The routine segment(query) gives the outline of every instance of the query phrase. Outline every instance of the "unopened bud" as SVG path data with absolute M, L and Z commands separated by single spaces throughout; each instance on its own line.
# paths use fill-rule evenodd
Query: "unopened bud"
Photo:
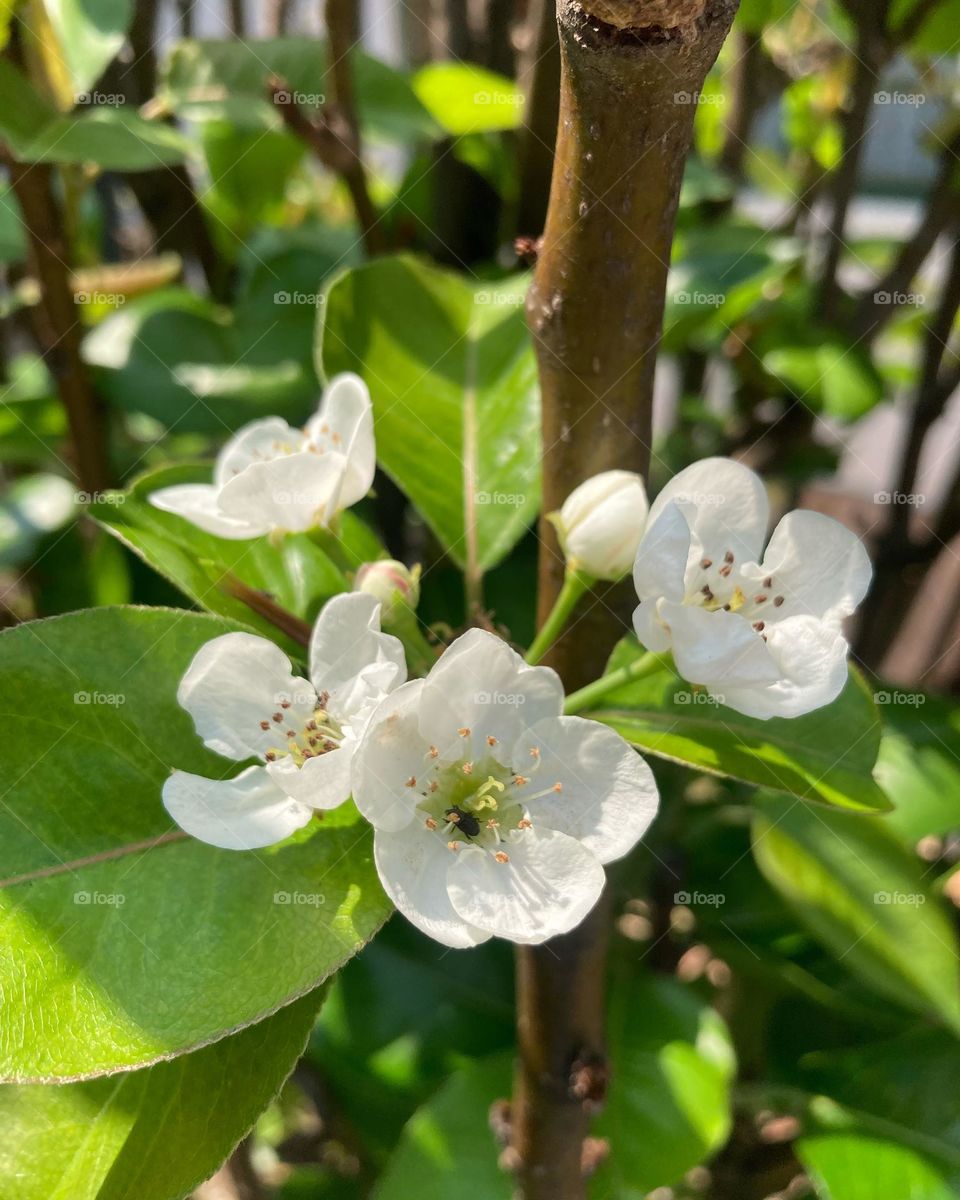
M 415 609 L 419 601 L 420 589 L 420 565 L 410 568 L 398 561 L 385 559 L 363 564 L 357 571 L 354 584 L 354 590 L 372 595 L 381 602 L 382 610 L 382 620 L 386 623 L 402 608 Z

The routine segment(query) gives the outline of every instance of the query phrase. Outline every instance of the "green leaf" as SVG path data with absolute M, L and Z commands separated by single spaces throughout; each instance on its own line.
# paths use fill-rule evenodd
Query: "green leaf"
M 17 480 L 4 491 L 0 504 L 0 567 L 23 564 L 30 558 L 40 537 L 44 534 L 62 528 L 74 514 L 77 498 L 75 487 L 61 476 L 44 473 L 35 473 Z
M 268 99 L 268 80 L 275 75 L 290 89 L 287 94 L 305 112 L 316 114 L 326 101 L 326 50 L 322 42 L 304 38 L 281 38 L 245 42 L 233 40 L 202 40 L 186 39 L 176 42 L 162 68 L 158 97 L 180 116 L 194 120 L 224 119 L 243 129 L 283 127 L 280 116 Z M 408 75 L 359 51 L 351 54 L 358 109 L 363 135 L 370 140 L 409 141 L 440 136 L 440 129 L 414 93 Z
M 140 476 L 126 492 L 108 492 L 89 508 L 101 525 L 205 610 L 242 622 L 282 644 L 288 651 L 302 654 L 302 648 L 281 638 L 276 626 L 254 613 L 247 604 L 229 593 L 231 579 L 269 594 L 281 608 L 312 623 L 326 598 L 350 588 L 342 569 L 306 534 L 290 534 L 275 544 L 268 536 L 247 540 L 228 540 L 206 533 L 182 517 L 159 510 L 149 503 L 149 494 L 163 487 L 186 482 L 210 482 L 211 465 L 183 465 L 152 471 Z M 355 561 L 370 561 L 385 554 L 375 536 L 351 512 L 342 513 L 340 541 L 346 556 Z
M 182 162 L 189 148 L 189 142 L 182 134 L 163 122 L 146 120 L 130 107 L 103 107 L 80 116 L 61 116 L 45 125 L 35 136 L 21 143 L 17 151 L 18 157 L 25 162 L 51 162 L 65 164 L 93 164 L 105 170 L 124 171 L 150 170 Z
M 0 1086 L 0 1177 L 16 1182 L 16 1200 L 165 1200 L 185 1194 L 217 1168 L 272 1099 L 300 1056 L 322 997 L 315 991 L 246 1030 L 178 1059 L 110 1078 L 63 1085 Z
M 427 110 L 448 134 L 455 137 L 479 132 L 515 129 L 522 121 L 524 95 L 512 80 L 478 66 L 461 62 L 437 62 L 422 67 L 413 78 L 414 91 Z
M 26 256 L 27 249 L 26 236 L 19 203 L 13 190 L 8 184 L 0 185 L 0 263 L 7 264 L 21 262 Z
M 770 350 L 761 357 L 764 368 L 806 403 L 839 420 L 852 421 L 864 415 L 884 398 L 883 380 L 866 351 L 834 338 L 819 337 L 816 345 L 785 345 Z
M 781 797 L 761 796 L 754 824 L 753 852 L 761 871 L 792 907 L 800 921 L 861 981 L 906 1008 L 939 1018 L 956 1031 L 960 1031 L 960 1003 L 957 937 L 940 902 L 926 886 L 919 861 L 905 849 L 882 819 L 819 809 Z
M 805 1136 L 794 1145 L 797 1155 L 810 1177 L 820 1200 L 875 1200 L 879 1197 L 903 1197 L 912 1200 L 958 1200 L 960 1190 L 950 1185 L 941 1168 L 910 1148 L 884 1138 L 854 1131 Z
M 635 966 L 622 961 L 615 975 L 610 1002 L 608 1040 L 612 1083 L 596 1132 L 608 1138 L 615 1151 L 600 1169 L 590 1188 L 591 1200 L 627 1200 L 679 1181 L 685 1173 L 724 1144 L 731 1126 L 730 1086 L 734 1071 L 734 1054 L 726 1028 L 718 1014 L 698 999 L 693 991 L 669 979 L 638 974 Z
M 800 718 L 760 720 L 749 718 L 708 700 L 704 693 L 694 692 L 665 667 L 650 676 L 610 693 L 590 716 L 609 725 L 642 750 L 694 768 L 844 808 L 874 811 L 888 810 L 891 804 L 871 775 L 880 744 L 881 726 L 868 689 L 854 672 L 843 693 L 833 704 Z M 644 653 L 632 637 L 620 642 L 608 663 L 607 672 L 629 665 Z
M 417 1200 L 509 1200 L 515 1191 L 511 1176 L 497 1167 L 499 1150 L 488 1127 L 487 1115 L 494 1100 L 510 1095 L 512 1056 L 503 1055 L 468 1065 L 455 1073 L 408 1122 L 397 1146 L 373 1192 L 373 1200 L 409 1200 L 414 1180 Z
M 960 826 L 960 706 L 941 697 L 890 687 L 881 689 L 875 694 L 884 716 L 884 732 L 875 776 L 896 806 L 886 821 L 911 845 L 926 835 L 943 835 Z
M 53 30 L 71 82 L 77 93 L 85 93 L 100 77 L 107 66 L 121 49 L 133 15 L 133 0 L 43 0 L 43 4 Z
M 5 999 L 0 1018 L 0 1075 L 17 1083 L 74 1079 L 146 1065 L 196 1048 L 259 1020 L 320 984 L 370 938 L 390 911 L 372 865 L 369 833 L 348 806 L 282 844 L 249 854 L 217 850 L 175 831 L 160 801 L 162 784 L 173 766 L 217 778 L 238 769 L 204 748 L 176 698 L 178 682 L 201 644 L 237 626 L 215 618 L 176 610 L 103 608 L 19 626 L 0 635 L 0 707 L 6 723 L 2 767 L 7 789 L 0 812 L 0 989 Z
M 38 94 L 24 74 L 7 59 L 3 57 L 0 61 L 0 132 L 15 154 L 19 155 L 20 146 L 39 136 L 45 127 L 57 118 L 58 114 L 43 97 Z
M 395 256 L 346 272 L 331 282 L 321 314 L 318 343 L 318 369 L 328 376 L 351 369 L 365 378 L 373 398 L 380 463 L 415 503 L 425 520 L 458 564 L 489 568 L 502 559 L 536 517 L 539 505 L 539 405 L 535 364 L 523 315 L 524 277 L 478 285 L 407 256 Z

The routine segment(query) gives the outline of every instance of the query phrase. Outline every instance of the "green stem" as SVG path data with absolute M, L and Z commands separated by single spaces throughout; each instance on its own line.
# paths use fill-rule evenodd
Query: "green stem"
M 426 675 L 437 661 L 437 654 L 424 635 L 416 612 L 406 604 L 397 604 L 384 621 L 384 629 L 398 638 L 403 644 L 407 661 L 411 676 L 420 677 Z
M 665 667 L 669 669 L 672 665 L 671 655 L 648 652 L 629 665 L 609 673 L 569 695 L 566 700 L 564 709 L 565 715 L 571 715 L 593 707 L 609 693 L 619 688 L 648 676 Z
M 317 527 L 310 530 L 307 535 L 344 575 L 352 575 L 363 562 L 355 554 L 350 552 L 332 529 Z
M 568 564 L 562 588 L 552 609 L 536 636 L 527 653 L 526 660 L 528 664 L 535 665 L 542 659 L 562 633 L 581 598 L 594 584 L 596 580 L 580 570 Z

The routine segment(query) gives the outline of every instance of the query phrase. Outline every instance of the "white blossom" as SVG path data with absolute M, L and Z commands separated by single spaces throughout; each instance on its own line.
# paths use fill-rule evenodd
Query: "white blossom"
M 448 946 L 468 947 L 496 935 L 521 943 L 538 943 L 576 926 L 596 903 L 604 883 L 603 864 L 624 856 L 645 832 L 657 810 L 657 789 L 648 766 L 618 734 L 594 721 L 561 715 L 564 697 L 560 678 L 549 668 L 527 666 L 499 637 L 472 629 L 449 646 L 425 679 L 409 682 L 384 699 L 373 713 L 354 760 L 353 795 L 359 808 L 375 827 L 375 860 L 384 887 L 401 912 L 425 933 Z
M 317 527 L 329 527 L 339 512 L 357 502 L 368 492 L 374 476 L 375 450 L 371 401 L 365 383 L 355 374 L 341 374 L 331 381 L 318 410 L 303 429 L 293 428 L 280 417 L 269 417 L 246 425 L 229 439 L 216 458 L 213 484 L 183 484 L 160 489 L 148 497 L 155 507 L 180 515 L 205 531 L 229 539 L 251 539 L 275 530 L 301 532 Z
M 553 519 L 561 545 L 571 567 L 580 569 L 597 579 L 616 581 L 630 574 L 643 530 L 648 508 L 647 496 L 642 478 L 634 472 L 611 470 L 593 476 L 574 489 Z
M 261 760 L 232 778 L 214 780 L 177 770 L 165 782 L 162 802 L 181 829 L 206 842 L 226 849 L 249 849 L 280 841 L 307 823 L 314 810 L 334 808 L 349 797 L 351 761 L 369 715 L 382 698 L 406 679 L 403 647 L 397 639 L 380 631 L 378 602 L 371 596 L 352 593 L 335 596 L 325 605 L 313 629 L 309 649 L 309 681 L 294 675 L 287 655 L 271 641 L 240 631 L 214 638 L 199 649 L 178 688 L 178 701 L 193 719 L 197 732 L 209 748 L 234 761 Z
M 639 642 L 654 652 L 672 651 L 680 676 L 707 689 L 718 701 L 745 715 L 760 718 L 799 716 L 831 702 L 841 693 L 847 678 L 848 645 L 841 631 L 843 619 L 852 613 L 867 591 L 872 573 L 869 558 L 859 538 L 840 523 L 814 511 L 796 510 L 783 517 L 763 551 L 768 521 L 768 503 L 763 483 L 750 469 L 732 460 L 712 457 L 683 470 L 669 482 L 654 501 L 633 570 L 640 604 L 633 617 Z

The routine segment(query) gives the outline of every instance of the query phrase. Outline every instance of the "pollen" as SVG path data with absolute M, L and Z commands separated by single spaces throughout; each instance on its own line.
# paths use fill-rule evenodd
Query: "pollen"
M 460 727 L 457 732 L 463 738 L 469 737 L 471 733 L 471 729 L 468 727 Z
M 762 593 L 754 596 L 754 603 L 758 604 L 762 604 L 767 602 L 768 598 L 767 594 Z
M 486 739 L 487 744 L 492 747 L 498 744 L 498 739 L 492 735 L 488 735 Z
M 433 745 L 430 745 L 428 753 L 430 758 L 435 760 L 439 755 L 439 751 L 437 747 Z
M 448 841 L 447 846 L 448 850 L 455 852 L 459 851 L 461 843 L 454 841 Z
M 416 786 L 417 781 L 415 776 L 410 776 L 407 780 L 405 784 L 406 787 L 411 788 L 417 787 Z
M 281 712 L 277 712 L 272 715 L 272 720 L 276 723 L 281 723 L 283 720 L 283 716 Z
M 495 853 L 494 858 L 498 863 L 505 864 L 509 862 L 509 855 L 503 851 L 499 851 Z
M 784 602 L 784 597 L 781 595 L 775 597 L 773 602 L 775 607 L 780 607 Z
M 553 785 L 552 790 L 556 793 L 561 793 L 563 790 L 563 784 L 558 781 Z
M 541 751 L 539 747 L 532 747 L 529 752 L 531 757 L 536 760 L 540 758 Z
M 462 773 L 465 775 L 471 775 L 473 772 L 473 762 L 464 762 L 462 765 Z
M 513 782 L 515 786 L 520 787 L 526 785 L 529 781 L 528 777 L 518 774 L 513 777 Z
M 765 627 L 765 622 L 761 620 L 753 623 L 753 628 L 758 632 L 762 632 Z
M 704 558 L 701 562 L 701 568 L 705 570 L 709 569 L 713 566 L 712 560 L 708 558 Z
M 265 731 L 269 730 L 270 726 L 270 722 L 266 720 L 261 720 L 259 724 L 261 729 Z
M 527 818 L 522 818 L 517 824 L 517 828 L 522 830 L 532 828 L 532 822 Z
M 732 565 L 735 561 L 733 552 L 729 550 L 725 551 L 724 560 L 727 565 Z
M 425 822 L 426 828 L 431 831 L 436 831 L 438 824 L 436 820 L 432 817 L 428 817 Z

